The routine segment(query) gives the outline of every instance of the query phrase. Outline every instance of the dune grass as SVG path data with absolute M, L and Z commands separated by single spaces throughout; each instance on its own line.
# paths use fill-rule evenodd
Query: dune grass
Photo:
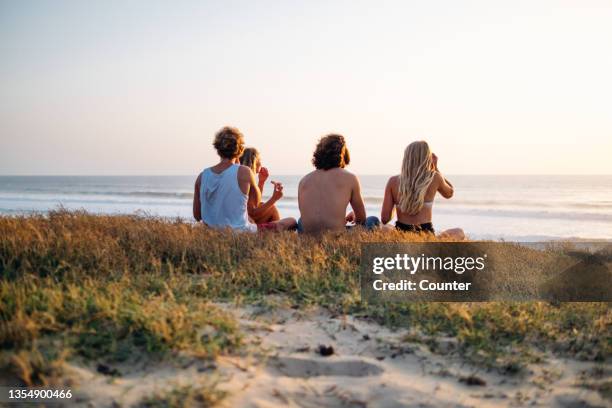
M 319 237 L 297 236 L 293 233 L 265 234 L 240 234 L 212 230 L 178 220 L 172 221 L 142 216 L 98 216 L 60 210 L 44 216 L 0 217 L 0 371 L 9 371 L 25 384 L 43 383 L 60 374 L 62 360 L 80 359 L 86 362 L 120 362 L 135 358 L 163 358 L 182 352 L 208 359 L 240 349 L 241 337 L 237 323 L 213 303 L 219 301 L 262 302 L 270 295 L 282 295 L 298 306 L 320 305 L 339 313 L 350 313 L 394 327 L 408 327 L 416 334 L 406 341 L 424 341 L 436 352 L 435 336 L 444 335 L 456 338 L 459 353 L 472 361 L 515 371 L 525 362 L 538 358 L 538 349 L 596 361 L 608 358 L 612 347 L 612 315 L 606 303 L 573 303 L 554 305 L 539 302 L 517 303 L 411 303 L 376 306 L 360 302 L 359 271 L 360 243 L 365 242 L 399 242 L 421 239 L 400 233 L 362 233 L 330 234 Z
M 211 407 L 215 405 L 225 397 L 225 393 L 217 390 L 215 384 L 207 384 L 196 387 L 191 385 L 179 386 L 157 393 L 153 396 L 145 397 L 141 404 L 142 408 L 177 408 L 198 406 L 199 407 Z

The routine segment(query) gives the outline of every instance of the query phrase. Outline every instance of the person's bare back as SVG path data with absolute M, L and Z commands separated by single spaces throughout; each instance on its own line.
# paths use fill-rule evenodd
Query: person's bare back
M 340 231 L 345 229 L 347 205 L 351 204 L 355 215 L 355 222 L 359 224 L 365 222 L 365 210 L 360 191 L 359 182 L 356 176 L 341 167 L 327 170 L 316 170 L 306 175 L 300 182 L 298 189 L 298 199 L 302 225 L 304 232 L 311 233 L 329 230 Z
M 343 135 L 329 134 L 319 140 L 313 154 L 312 162 L 316 170 L 303 177 L 298 186 L 298 200 L 301 217 L 298 227 L 298 232 L 315 233 L 327 231 L 344 231 L 347 222 L 364 226 L 369 229 L 376 228 L 380 223 L 377 217 L 370 217 L 366 219 L 365 205 L 361 194 L 359 181 L 357 177 L 344 169 L 350 162 L 350 156 Z M 349 203 L 353 211 L 347 215 L 346 211 Z

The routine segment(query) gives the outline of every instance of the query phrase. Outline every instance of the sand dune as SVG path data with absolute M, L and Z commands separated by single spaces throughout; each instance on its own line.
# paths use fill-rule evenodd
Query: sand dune
M 165 389 L 187 384 L 203 384 L 216 377 L 220 389 L 229 393 L 221 403 L 223 407 L 397 407 L 483 407 L 516 406 L 600 407 L 612 406 L 600 394 L 583 385 L 610 377 L 612 366 L 549 358 L 544 363 L 530 366 L 526 373 L 519 375 L 506 375 L 465 364 L 452 339 L 438 338 L 438 353 L 434 354 L 424 345 L 405 341 L 408 330 L 393 331 L 373 323 L 347 316 L 334 316 L 324 309 L 296 310 L 281 307 L 270 310 L 252 307 L 221 306 L 236 315 L 246 335 L 244 352 L 239 355 L 221 357 L 213 364 L 195 359 L 186 359 L 182 362 L 119 368 L 124 374 L 112 381 L 88 368 L 72 366 L 72 378 L 80 384 L 77 393 L 81 404 L 89 406 L 127 406 L 138 404 L 143 398 Z M 334 354 L 321 356 L 319 345 L 332 346 Z

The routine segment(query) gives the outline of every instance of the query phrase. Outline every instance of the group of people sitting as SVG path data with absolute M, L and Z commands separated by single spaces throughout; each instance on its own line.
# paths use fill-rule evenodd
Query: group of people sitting
M 197 178 L 195 185 L 193 208 L 194 218 L 213 228 L 229 228 L 242 231 L 272 231 L 295 230 L 301 233 L 316 233 L 328 231 L 340 231 L 359 225 L 368 229 L 387 228 L 396 211 L 395 229 L 406 232 L 436 234 L 432 223 L 432 209 L 434 197 L 438 192 L 446 199 L 453 197 L 453 186 L 438 170 L 438 159 L 425 141 L 415 141 L 406 147 L 400 174 L 390 178 L 386 185 L 380 220 L 377 216 L 367 216 L 358 178 L 344 168 L 351 162 L 344 136 L 331 134 L 321 138 L 316 147 L 312 160 L 315 170 L 302 178 L 298 186 L 299 220 L 292 218 L 281 218 L 275 203 L 283 197 L 283 183 L 272 181 L 273 191 L 268 201 L 262 202 L 262 193 L 269 176 L 268 170 L 262 166 L 259 152 L 253 148 L 245 148 L 244 137 L 238 129 L 224 126 L 215 136 L 213 144 L 220 158 L 220 162 L 204 170 Z M 443 231 L 440 235 L 463 240 L 464 234 L 460 228 Z M 346 213 L 349 204 L 352 210 Z

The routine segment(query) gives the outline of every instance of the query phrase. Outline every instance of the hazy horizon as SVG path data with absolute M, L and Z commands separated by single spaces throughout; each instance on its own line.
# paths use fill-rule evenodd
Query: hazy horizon
M 0 177 L 87 177 L 176 177 L 197 177 L 199 172 L 192 174 L 104 174 L 0 174 Z M 445 176 L 452 177 L 456 176 L 463 177 L 551 177 L 612 177 L 612 174 L 535 174 L 478 174 L 456 173 L 444 173 Z M 378 177 L 384 177 L 399 174 L 399 171 L 392 173 L 358 173 L 357 176 Z M 269 175 L 272 179 L 274 175 L 286 177 L 300 177 L 308 173 L 293 174 L 289 173 L 278 173 Z M 354 173 L 350 168 L 346 169 Z
M 0 8 L 0 175 L 191 175 L 216 162 L 217 157 L 211 145 L 215 131 L 227 124 L 242 129 L 248 146 L 257 146 L 272 174 L 297 175 L 311 171 L 310 159 L 318 137 L 334 131 L 346 135 L 352 159 L 349 169 L 358 174 L 394 174 L 400 168 L 404 147 L 413 140 L 426 138 L 440 159 L 440 170 L 450 175 L 612 175 L 612 52 L 612 2 L 587 0 L 581 2 L 544 0 L 496 4 L 482 0 L 467 1 L 305 2 L 209 2 L 118 1 L 90 2 L 44 1 L 3 1 Z

